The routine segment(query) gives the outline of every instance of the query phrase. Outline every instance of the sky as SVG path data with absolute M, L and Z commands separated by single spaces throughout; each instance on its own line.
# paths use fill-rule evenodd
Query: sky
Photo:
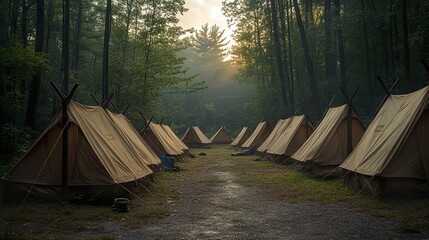
M 179 16 L 180 21 L 179 23 L 182 27 L 186 29 L 191 28 L 199 29 L 207 22 L 209 26 L 216 25 L 220 27 L 220 29 L 225 29 L 224 35 L 230 42 L 230 46 L 233 42 L 232 37 L 232 31 L 228 27 L 227 21 L 225 17 L 222 12 L 222 0 L 186 0 L 185 7 L 189 9 L 189 10 L 183 14 L 185 15 Z

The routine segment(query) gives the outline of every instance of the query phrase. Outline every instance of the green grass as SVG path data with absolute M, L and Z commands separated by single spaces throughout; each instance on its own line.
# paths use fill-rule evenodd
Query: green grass
M 290 203 L 315 202 L 325 204 L 341 204 L 376 217 L 388 217 L 393 218 L 400 222 L 395 231 L 406 233 L 407 232 L 417 232 L 423 229 L 429 230 L 429 199 L 424 197 L 401 197 L 401 196 L 382 198 L 366 194 L 344 184 L 341 179 L 315 179 L 302 172 L 295 170 L 293 165 L 281 165 L 268 161 L 252 161 L 258 156 L 239 157 L 235 160 L 240 161 L 240 166 L 233 169 L 239 177 L 239 182 L 244 185 L 261 187 L 265 189 L 270 193 Z
M 137 188 L 135 192 L 138 198 L 131 199 L 130 204 L 130 211 L 126 213 L 113 212 L 109 206 L 84 205 L 52 203 L 28 202 L 21 206 L 17 205 L 0 205 L 0 226 L 9 226 L 6 228 L 0 228 L 0 239 L 72 239 L 67 237 L 71 233 L 86 231 L 97 232 L 102 233 L 105 229 L 105 222 L 114 222 L 126 228 L 134 228 L 163 217 L 169 214 L 168 199 L 177 199 L 179 195 L 176 189 L 175 184 L 180 175 L 175 173 L 160 172 L 156 177 L 156 181 L 149 186 Z M 110 238 L 99 238 L 102 239 L 112 239 Z
M 387 217 L 397 219 L 399 223 L 395 230 L 403 233 L 416 232 L 429 229 L 429 199 L 418 197 L 399 197 L 381 198 L 364 194 L 353 188 L 347 186 L 339 179 L 329 180 L 315 179 L 302 172 L 295 170 L 293 165 L 281 165 L 268 161 L 253 161 L 260 156 L 244 156 L 232 157 L 230 153 L 237 152 L 224 145 L 206 149 L 192 149 L 191 152 L 195 154 L 197 158 L 188 158 L 178 164 L 183 171 L 175 173 L 162 172 L 157 175 L 154 183 L 147 187 L 139 187 L 136 192 L 137 198 L 132 199 L 130 203 L 130 212 L 126 213 L 113 212 L 109 206 L 79 205 L 54 203 L 26 203 L 22 207 L 15 205 L 0 205 L 0 239 L 72 239 L 66 237 L 76 232 L 88 231 L 101 233 L 105 231 L 105 223 L 110 222 L 119 225 L 124 228 L 137 228 L 149 223 L 154 222 L 170 214 L 169 201 L 177 201 L 180 197 L 178 187 L 183 179 L 193 177 L 193 173 L 198 170 L 233 173 L 237 177 L 239 184 L 261 188 L 274 197 L 292 203 L 314 202 L 324 204 L 340 204 L 376 217 Z M 204 180 L 206 185 L 214 187 L 220 182 L 216 180 Z M 199 156 L 199 152 L 205 152 L 207 156 Z M 107 237 L 97 239 L 113 239 Z

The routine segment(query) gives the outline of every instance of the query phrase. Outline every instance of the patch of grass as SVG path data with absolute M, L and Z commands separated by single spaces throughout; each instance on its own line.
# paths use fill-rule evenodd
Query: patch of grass
M 330 180 L 314 179 L 303 173 L 295 170 L 293 165 L 281 165 L 268 161 L 252 161 L 260 156 L 242 156 L 232 157 L 231 153 L 238 152 L 225 146 L 215 146 L 209 149 L 191 149 L 192 154 L 203 152 L 208 155 L 188 158 L 178 164 L 183 171 L 177 172 L 162 172 L 156 175 L 154 182 L 148 186 L 139 186 L 134 193 L 138 196 L 130 201 L 130 212 L 124 213 L 113 212 L 109 206 L 80 205 L 53 203 L 26 203 L 21 207 L 14 205 L 0 206 L 0 239 L 63 239 L 72 238 L 73 233 L 86 231 L 100 233 L 104 233 L 106 223 L 116 224 L 126 228 L 134 228 L 139 227 L 149 222 L 153 222 L 170 214 L 168 201 L 175 200 L 181 196 L 178 187 L 184 179 L 192 178 L 195 171 L 220 172 L 227 172 L 234 174 L 240 184 L 263 188 L 267 193 L 291 203 L 314 202 L 326 204 L 341 204 L 377 217 L 392 217 L 400 222 L 395 231 L 402 232 L 416 232 L 422 229 L 429 229 L 429 202 L 427 198 L 410 197 L 380 198 L 361 193 L 356 189 L 347 186 L 339 179 Z M 212 186 L 219 184 L 218 180 L 206 180 L 205 184 Z M 114 239 L 109 237 L 93 239 Z
M 234 157 L 234 161 L 240 162 L 230 170 L 235 172 L 239 178 L 239 183 L 248 186 L 256 186 L 266 189 L 269 193 L 281 198 L 290 203 L 315 202 L 325 204 L 342 204 L 376 217 L 388 217 L 393 218 L 399 221 L 398 232 L 415 232 L 421 229 L 429 229 L 429 203 L 428 198 L 410 197 L 394 197 L 382 198 L 365 194 L 354 188 L 344 184 L 341 179 L 316 179 L 302 172 L 295 170 L 293 165 L 281 165 L 268 161 L 253 161 L 258 156 Z
M 169 210 L 167 206 L 165 205 L 159 205 L 157 206 L 152 206 L 145 208 L 145 209 L 142 215 L 145 218 L 161 218 L 169 214 Z

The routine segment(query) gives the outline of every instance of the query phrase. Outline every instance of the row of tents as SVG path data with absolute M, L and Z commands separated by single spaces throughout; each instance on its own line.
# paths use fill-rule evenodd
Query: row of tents
M 137 131 L 125 115 L 118 113 L 113 113 L 104 106 L 88 106 L 69 99 L 59 112 L 55 115 L 50 124 L 41 134 L 34 144 L 24 156 L 2 179 L 5 186 L 3 197 L 7 201 L 24 201 L 30 198 L 58 201 L 65 200 L 74 200 L 87 202 L 110 201 L 113 197 L 130 195 L 135 185 L 149 183 L 153 177 L 153 173 L 162 169 L 171 169 L 175 167 L 174 161 L 185 154 L 190 155 L 188 146 L 202 147 L 212 143 L 231 143 L 232 140 L 223 126 L 210 140 L 205 136 L 198 127 L 190 127 L 181 140 L 172 130 L 169 125 L 153 123 L 150 119 L 141 130 Z
M 372 194 L 379 195 L 414 192 L 425 193 L 429 192 L 429 86 L 408 94 L 398 95 L 389 94 L 366 130 L 350 101 L 346 104 L 336 107 L 328 108 L 318 126 L 314 127 L 305 115 L 279 120 L 273 129 L 267 122 L 260 122 L 253 133 L 245 126 L 235 140 L 230 144 L 234 147 L 252 148 L 272 159 L 279 159 L 283 162 L 295 162 L 305 169 L 311 171 L 312 175 L 318 177 L 326 177 L 334 173 L 341 173 L 347 183 Z

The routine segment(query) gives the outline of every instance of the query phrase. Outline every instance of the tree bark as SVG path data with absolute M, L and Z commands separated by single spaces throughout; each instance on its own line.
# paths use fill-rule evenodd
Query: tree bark
M 366 115 L 370 116 L 374 113 L 375 109 L 374 110 L 375 102 L 374 89 L 373 82 L 373 78 L 370 59 L 369 39 L 368 36 L 366 16 L 367 9 L 365 6 L 364 0 L 361 0 L 362 12 L 361 16 L 362 22 L 362 26 L 364 41 L 364 50 L 365 58 L 366 72 L 365 77 L 366 75 L 368 89 L 369 97 L 369 104 L 367 104 L 367 108 L 368 114 Z
M 311 93 L 312 93 L 313 103 L 315 107 L 316 114 L 318 118 L 321 116 L 321 112 L 319 100 L 319 93 L 317 87 L 317 85 L 313 63 L 311 56 L 309 52 L 308 44 L 304 27 L 301 16 L 300 11 L 297 0 L 293 0 L 293 3 L 295 11 L 298 26 L 302 43 L 306 65 L 308 73 L 310 89 Z
M 285 62 L 281 64 L 284 66 L 284 70 L 286 85 L 286 93 L 287 93 L 290 110 L 293 114 L 294 110 L 294 102 L 291 96 L 292 96 L 291 92 L 292 92 L 289 76 L 288 72 L 289 72 L 287 61 L 288 57 L 287 56 L 287 36 L 286 38 L 287 33 L 286 26 L 285 7 L 283 3 L 284 0 L 277 0 L 277 1 L 279 8 L 279 12 L 281 28 L 282 38 L 281 37 L 282 47 L 282 54 L 284 61 Z
M 4 0 L 0 2 L 0 15 L 1 25 L 2 23 L 0 30 L 0 47 L 6 47 L 9 39 L 8 38 L 8 31 L 7 31 L 9 23 L 8 18 L 9 20 L 8 10 L 7 12 L 8 6 L 8 1 Z M 4 98 L 6 94 L 6 72 L 4 68 L 0 67 L 0 121 L 0 125 L 4 123 L 6 123 L 6 116 L 5 103 Z
M 403 36 L 404 60 L 405 80 L 408 90 L 410 91 L 413 89 L 413 85 L 411 79 L 411 68 L 410 59 L 409 38 L 408 27 L 407 6 L 407 0 L 402 0 L 402 8 L 403 28 Z
M 282 54 L 278 26 L 277 10 L 276 1 L 274 0 L 270 0 L 271 4 L 271 14 L 273 30 L 274 44 L 276 55 L 276 59 L 279 76 L 281 93 L 282 97 L 283 109 L 283 113 L 286 114 L 288 113 L 288 100 L 286 82 L 282 58 Z
M 331 0 L 324 0 L 324 9 L 325 31 L 325 74 L 327 83 L 332 86 L 336 86 L 336 77 L 337 73 L 336 58 L 336 53 L 335 49 L 333 45 L 334 41 L 332 31 L 333 28 L 331 6 L 332 5 Z M 327 91 L 328 96 L 333 96 L 333 88 L 328 88 L 328 93 Z
M 27 25 L 28 19 L 27 21 L 28 11 L 28 7 L 27 0 L 22 0 L 21 3 L 22 7 L 22 11 L 21 30 L 21 34 L 23 47 L 26 47 L 27 45 Z
M 83 16 L 82 9 L 83 7 L 82 0 L 78 0 L 78 11 L 77 15 L 75 31 L 74 36 L 73 55 L 73 59 L 71 68 L 74 73 L 76 74 L 79 69 L 80 51 L 81 28 L 82 24 L 82 14 Z
M 292 49 L 292 43 L 291 34 L 292 24 L 291 26 L 292 18 L 292 12 L 291 14 L 292 8 L 292 4 L 290 3 L 289 5 L 289 0 L 286 0 L 286 15 L 287 21 L 288 41 L 288 46 L 290 70 L 290 87 L 291 87 L 290 91 L 291 105 L 293 109 L 294 107 L 294 101 L 295 91 L 294 76 L 293 72 L 294 70 L 293 66 Z
M 38 102 L 39 95 L 40 91 L 41 79 L 41 73 L 37 73 L 33 75 L 32 80 L 30 85 L 28 102 L 25 123 L 25 125 L 31 128 L 31 129 L 35 129 L 37 116 Z M 37 0 L 36 5 L 36 29 L 35 48 L 35 52 L 39 53 L 43 53 L 44 37 L 44 0 Z
M 22 0 L 21 5 L 22 5 L 21 28 L 21 38 L 23 47 L 26 48 L 28 43 L 27 37 L 28 33 L 27 30 L 27 26 L 28 18 L 27 20 L 28 12 L 28 5 L 27 0 Z M 23 95 L 25 95 L 26 89 L 26 83 L 25 79 L 22 79 L 20 82 L 20 93 Z
M 13 39 L 17 39 L 18 36 L 17 35 L 18 17 L 19 13 L 19 0 L 12 0 L 11 3 L 12 4 L 10 20 L 10 37 Z M 5 2 L 7 2 L 6 0 Z
M 109 46 L 111 27 L 111 0 L 107 0 L 105 19 L 104 41 L 103 50 L 103 60 L 102 81 L 102 101 L 104 102 L 106 101 L 108 97 L 109 77 Z
M 341 84 L 344 90 L 347 92 L 346 70 L 345 52 L 344 47 L 342 29 L 340 11 L 341 6 L 340 4 L 340 0 L 334 0 L 335 9 L 337 24 L 337 34 L 338 44 L 339 56 L 340 70 Z M 344 95 L 344 101 L 347 101 L 346 97 Z
M 63 92 L 64 94 L 68 94 L 69 86 L 69 42 L 70 20 L 70 0 L 63 0 L 63 21 L 62 42 L 62 61 L 63 83 Z

